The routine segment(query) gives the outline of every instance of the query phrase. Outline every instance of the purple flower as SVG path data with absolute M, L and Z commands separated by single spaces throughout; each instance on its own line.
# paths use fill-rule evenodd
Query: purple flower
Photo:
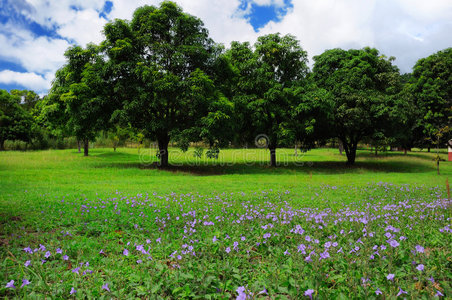
M 389 280 L 393 280 L 395 276 L 394 274 L 388 274 L 386 278 Z
M 217 241 L 217 237 L 215 235 L 212 240 L 213 244 L 214 243 Z
M 104 283 L 106 284 L 102 285 L 102 289 L 106 290 L 110 292 L 110 290 L 108 286 L 108 283 Z
M 62 249 L 58 248 L 56 250 L 57 255 L 58 254 L 62 254 Z
M 246 290 L 244 286 L 240 286 L 242 287 L 238 287 L 236 291 L 238 294 L 237 298 L 235 299 L 238 300 L 246 300 L 247 296 L 245 292 L 245 290 Z
M 156 241 L 156 242 L 161 243 L 161 238 L 157 238 Z
M 123 250 L 123 255 L 128 256 L 129 255 L 129 251 L 126 249 Z
M 25 252 L 32 254 L 33 252 L 31 248 L 29 247 L 27 247 L 23 249 Z
M 307 256 L 304 260 L 307 262 L 312 262 L 312 260 L 310 256 L 311 255 Z
M 284 253 L 285 256 L 290 255 L 290 251 L 289 253 L 288 248 Z
M 305 291 L 304 295 L 310 297 L 308 298 L 312 299 L 312 295 L 315 291 L 313 289 L 309 289 Z
M 7 283 L 5 287 L 8 288 L 10 288 L 15 289 L 16 287 L 14 285 L 14 280 L 11 280 L 11 281 Z
M 142 262 L 142 260 L 140 259 L 136 261 L 137 264 L 141 264 Z
M 382 294 L 381 290 L 378 288 L 377 289 L 375 292 L 377 296 L 378 295 Z
M 91 274 L 94 272 L 92 271 L 88 269 L 89 270 L 85 270 L 83 273 L 83 277 L 84 276 L 87 274 Z
M 75 268 L 71 271 L 74 273 L 80 274 L 79 273 L 80 267 L 76 267 L 78 268 Z
M 268 294 L 268 292 L 265 287 L 263 290 L 257 293 L 257 295 L 266 294 Z
M 99 252 L 99 254 L 105 254 L 105 253 L 102 248 Z
M 390 240 L 388 243 L 394 248 L 398 247 L 400 244 L 395 240 Z
M 76 293 L 77 292 L 74 287 L 72 287 L 70 293 L 71 295 Z
M 304 244 L 300 244 L 298 247 L 298 252 L 301 252 L 302 254 L 306 254 L 306 250 L 305 252 L 306 246 Z
M 424 269 L 424 265 L 423 264 L 420 264 L 415 268 L 419 271 L 423 271 Z
M 415 248 L 418 253 L 424 253 L 424 247 L 423 247 L 419 245 L 418 244 Z
M 230 247 L 228 247 L 224 250 L 228 253 L 230 253 L 231 250 Z
M 30 282 L 26 279 L 24 278 L 22 283 L 21 288 L 25 286 L 30 284 Z
M 330 257 L 330 253 L 329 255 L 328 251 L 324 251 L 323 253 L 320 253 L 320 259 L 318 260 L 326 259 Z
M 408 294 L 408 292 L 404 291 L 399 287 L 399 293 L 396 295 L 399 296 L 403 294 Z
M 50 251 L 47 251 L 45 254 L 45 258 L 49 258 L 51 255 Z
M 29 261 L 28 259 L 24 264 L 24 266 L 28 267 L 31 263 L 30 259 Z
M 70 258 L 66 255 L 64 255 L 63 258 L 63 260 L 67 260 L 66 261 Z
M 443 294 L 438 290 L 437 289 L 436 296 L 441 297 L 439 296 L 444 296 L 444 294 Z

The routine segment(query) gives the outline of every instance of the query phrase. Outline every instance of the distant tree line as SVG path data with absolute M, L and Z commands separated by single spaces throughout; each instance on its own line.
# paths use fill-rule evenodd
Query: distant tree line
M 403 149 L 439 147 L 447 143 L 451 119 L 452 97 L 452 47 L 417 61 L 411 74 L 401 74 L 393 62 L 395 58 L 382 55 L 375 48 L 351 49 L 331 49 L 315 57 L 312 71 L 308 66 L 307 54 L 293 35 L 271 34 L 259 37 L 255 44 L 232 42 L 228 49 L 212 40 L 201 19 L 183 12 L 175 3 L 166 1 L 159 6 L 142 6 L 134 12 L 132 20 L 115 19 L 104 26 L 105 40 L 98 45 L 90 44 L 85 48 L 74 46 L 65 51 L 66 64 L 58 70 L 48 95 L 41 99 L 32 91 L 0 91 L 0 149 L 4 149 L 4 140 L 21 140 L 32 143 L 42 141 L 45 136 L 60 137 L 75 136 L 88 156 L 89 143 L 101 132 L 108 133 L 116 145 L 132 133 L 158 142 L 160 166 L 168 166 L 168 146 L 171 141 L 186 150 L 191 142 L 205 142 L 213 152 L 230 144 L 240 146 L 254 143 L 256 136 L 261 136 L 269 150 L 271 166 L 277 166 L 276 151 L 277 147 L 298 144 L 306 151 L 333 138 L 340 142 L 346 154 L 348 165 L 355 162 L 358 143 L 365 142 L 377 147 L 395 146 Z

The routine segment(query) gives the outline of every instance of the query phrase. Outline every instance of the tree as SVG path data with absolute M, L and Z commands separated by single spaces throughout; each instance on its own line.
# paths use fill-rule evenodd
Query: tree
M 254 142 L 257 133 L 253 124 L 253 120 L 251 116 L 252 110 L 249 103 L 254 96 L 254 81 L 253 81 L 256 65 L 253 50 L 248 42 L 241 43 L 237 42 L 232 42 L 230 47 L 221 58 L 222 64 L 221 72 L 216 73 L 220 77 L 217 84 L 225 95 L 234 103 L 234 110 L 233 119 L 234 129 L 233 127 L 234 136 L 232 140 L 238 145 L 243 146 L 247 146 L 249 142 Z
M 422 118 L 416 106 L 411 90 L 411 86 L 403 77 L 407 77 L 407 75 L 402 77 L 402 85 L 400 92 L 396 95 L 390 96 L 393 98 L 394 104 L 389 111 L 391 123 L 389 127 L 391 128 L 390 137 L 390 145 L 401 147 L 406 154 L 408 149 L 417 146 L 421 146 L 426 143 L 421 137 L 421 131 L 419 125 L 419 120 Z M 418 144 L 420 140 L 421 144 Z
M 132 21 L 116 20 L 106 25 L 104 31 L 106 38 L 103 46 L 110 60 L 111 77 L 108 82 L 116 98 L 123 103 L 122 109 L 114 114 L 145 134 L 146 138 L 156 139 L 159 147 L 160 166 L 164 167 L 168 166 L 168 144 L 171 139 L 179 142 L 182 148 L 188 147 L 188 142 L 208 138 L 210 143 L 216 144 L 215 131 L 228 116 L 222 109 L 230 107 L 230 103 L 219 93 L 209 75 L 212 70 L 218 54 L 218 48 L 208 36 L 208 32 L 200 19 L 185 13 L 175 3 L 166 1 L 158 7 L 146 6 L 138 8 L 134 13 Z
M 84 155 L 88 157 L 89 149 L 89 141 L 93 140 L 98 131 L 106 128 L 114 107 L 113 102 L 109 101 L 108 94 L 103 78 L 104 66 L 103 58 L 99 55 L 99 51 L 97 46 L 89 44 L 86 49 L 76 46 L 70 47 L 65 53 L 67 64 L 57 71 L 47 103 L 47 107 L 43 108 L 44 114 L 51 117 L 48 119 L 55 122 L 54 127 L 62 126 L 84 144 Z
M 317 142 L 323 142 L 330 137 L 331 133 L 330 122 L 332 116 L 334 104 L 330 93 L 329 93 L 324 89 L 317 86 L 313 81 L 311 76 L 309 76 L 308 84 L 295 89 L 295 96 L 297 101 L 292 112 L 292 117 L 291 126 L 296 140 L 300 142 L 302 150 L 305 151 L 314 148 Z
M 354 164 L 356 156 L 357 144 L 364 138 L 371 138 L 377 135 L 385 135 L 390 118 L 389 113 L 394 104 L 390 96 L 397 94 L 400 80 L 398 69 L 392 65 L 393 58 L 388 59 L 384 56 L 379 55 L 378 49 L 365 48 L 361 50 L 347 50 L 337 49 L 327 50 L 323 54 L 314 57 L 315 64 L 313 69 L 314 77 L 318 86 L 327 90 L 332 96 L 334 100 L 333 115 L 331 126 L 331 133 L 342 141 L 347 157 L 347 164 Z
M 15 95 L 20 97 L 20 103 L 24 108 L 26 110 L 30 112 L 40 100 L 40 97 L 34 91 L 28 90 L 18 90 L 14 89 L 9 92 L 13 95 Z
M 415 99 L 416 105 L 421 115 L 419 121 L 419 125 L 422 129 L 425 139 L 431 142 L 438 140 L 438 134 L 450 125 L 450 119 L 452 104 L 452 48 L 447 48 L 425 58 L 418 60 L 414 67 L 411 81 L 411 91 Z M 445 144 L 449 138 L 446 134 L 441 134 L 440 144 Z
M 229 55 L 232 65 L 237 71 L 239 83 L 234 101 L 239 108 L 244 107 L 243 112 L 248 115 L 243 115 L 242 119 L 250 118 L 251 126 L 246 131 L 252 130 L 256 133 L 265 134 L 267 141 L 267 146 L 270 152 L 270 166 L 276 166 L 276 149 L 285 138 L 289 131 L 292 110 L 296 102 L 295 90 L 303 84 L 308 72 L 306 52 L 302 49 L 295 37 L 289 35 L 272 34 L 259 37 L 252 50 L 248 43 L 232 43 Z
M 121 127 L 121 126 L 117 124 L 110 129 L 108 133 L 108 137 L 112 142 L 113 148 L 115 152 L 118 146 L 124 146 L 125 143 L 128 138 L 130 138 L 131 133 L 130 128 Z
M 36 122 L 41 128 L 45 128 L 52 137 L 63 137 L 72 135 L 72 132 L 68 124 L 69 115 L 66 109 L 66 105 L 62 100 L 60 96 L 68 90 L 65 84 L 66 77 L 64 68 L 57 70 L 54 81 L 48 95 L 44 96 L 42 100 L 37 103 L 35 107 L 36 111 Z
M 33 120 L 30 114 L 20 106 L 20 97 L 10 94 L 5 90 L 0 90 L 0 151 L 4 151 L 4 144 L 5 140 L 21 140 L 26 142 L 30 141 L 32 128 Z

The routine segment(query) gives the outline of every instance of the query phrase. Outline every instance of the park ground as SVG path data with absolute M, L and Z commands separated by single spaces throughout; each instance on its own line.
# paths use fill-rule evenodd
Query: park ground
M 426 151 L 373 153 L 368 149 L 359 150 L 355 166 L 347 166 L 337 149 L 317 149 L 294 156 L 294 149 L 277 149 L 277 156 L 280 166 L 274 169 L 268 166 L 269 152 L 264 149 L 228 149 L 220 151 L 219 159 L 195 158 L 193 148 L 184 153 L 176 148 L 170 148 L 170 169 L 158 169 L 154 149 L 119 148 L 116 152 L 108 148 L 94 148 L 86 158 L 75 149 L 0 153 L 0 296 L 8 298 L 38 297 L 77 298 L 198 298 L 227 299 L 241 296 L 283 299 L 313 298 L 390 298 L 399 295 L 426 299 L 451 293 L 450 250 L 450 200 L 447 194 L 447 182 L 452 173 L 452 162 L 442 161 L 437 175 L 435 154 Z M 448 153 L 442 150 L 439 156 L 446 161 Z

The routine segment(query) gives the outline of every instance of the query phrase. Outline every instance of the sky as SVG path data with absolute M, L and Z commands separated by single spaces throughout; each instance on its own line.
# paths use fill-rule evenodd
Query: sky
M 452 0 L 236 0 L 175 0 L 183 10 L 201 19 L 215 41 L 228 47 L 231 41 L 247 41 L 254 43 L 258 36 L 276 32 L 294 35 L 307 52 L 312 66 L 312 57 L 332 48 L 357 49 L 368 46 L 377 48 L 383 55 L 396 57 L 395 63 L 403 73 L 410 72 L 417 60 L 452 46 Z M 159 5 L 160 1 L 156 0 L 0 0 L 0 89 L 31 89 L 43 96 L 48 92 L 56 70 L 65 64 L 64 52 L 69 46 L 77 44 L 83 46 L 90 42 L 98 43 L 103 39 L 102 30 L 106 23 L 117 18 L 130 20 L 135 9 L 143 5 Z

